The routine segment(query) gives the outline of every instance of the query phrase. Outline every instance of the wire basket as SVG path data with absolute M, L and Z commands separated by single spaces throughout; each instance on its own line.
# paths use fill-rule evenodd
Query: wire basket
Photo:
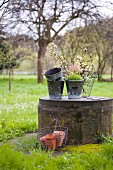
M 51 126 L 49 127 L 42 128 L 38 130 L 37 131 L 37 137 L 40 143 L 43 148 L 43 149 L 48 150 L 54 150 L 58 148 L 63 147 L 65 146 L 67 141 L 68 129 L 67 127 L 55 126 Z

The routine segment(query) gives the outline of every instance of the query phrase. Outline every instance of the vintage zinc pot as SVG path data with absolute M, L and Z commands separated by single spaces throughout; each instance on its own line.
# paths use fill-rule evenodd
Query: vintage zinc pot
M 62 79 L 62 72 L 61 68 L 53 68 L 51 69 L 46 72 L 44 73 L 46 74 L 44 74 L 47 80 L 50 81 L 61 81 Z
M 52 99 L 61 99 L 62 97 L 64 85 L 64 81 L 47 81 L 48 87 L 49 97 Z
M 80 98 L 82 96 L 82 92 L 84 81 L 85 80 L 66 80 L 66 84 L 68 96 L 69 99 Z

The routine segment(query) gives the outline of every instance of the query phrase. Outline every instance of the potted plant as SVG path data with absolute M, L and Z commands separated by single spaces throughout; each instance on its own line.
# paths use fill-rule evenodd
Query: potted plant
M 82 94 L 83 84 L 84 84 L 84 80 L 81 75 L 82 73 L 82 69 L 75 64 L 73 65 L 72 65 L 69 67 L 68 74 L 66 78 L 66 84 L 68 96 L 69 99 L 78 98 L 80 98 Z
M 46 76 L 48 88 L 49 97 L 52 99 L 61 99 L 62 97 L 64 84 L 62 72 L 61 68 L 57 68 L 57 67 L 55 68 L 51 68 L 50 70 L 46 71 L 44 75 Z
M 73 60 L 73 64 L 70 62 L 68 57 L 59 56 L 58 58 L 61 65 L 62 71 L 64 75 L 64 79 L 66 80 L 66 85 L 69 99 L 74 98 L 80 98 L 82 96 L 86 97 L 90 95 L 96 75 L 94 71 L 93 61 L 92 59 L 92 55 L 88 53 L 87 54 L 87 49 L 85 48 L 81 56 L 80 55 L 76 56 L 75 60 Z
M 60 84 L 62 80 L 67 80 L 66 81 L 66 85 L 68 94 L 68 98 L 80 98 L 82 95 L 82 91 L 85 95 L 82 96 L 88 97 L 91 92 L 95 78 L 94 73 L 93 61 L 92 58 L 93 58 L 91 54 L 90 55 L 86 48 L 83 51 L 81 57 L 80 55 L 73 57 L 73 60 L 67 56 L 63 55 L 59 55 L 57 52 L 57 46 L 53 43 L 52 42 L 49 46 L 51 54 L 55 56 L 60 65 L 61 71 L 62 69 L 62 79 L 61 81 L 60 79 Z M 57 88 L 60 89 L 58 85 L 57 84 Z M 63 91 L 63 87 L 61 91 L 62 93 Z M 54 81 L 55 85 L 56 83 L 56 81 Z M 53 84 L 53 82 L 50 82 L 51 83 Z M 71 63 L 72 61 L 73 63 L 73 64 Z M 55 88 L 54 91 L 56 91 Z M 51 96 L 51 94 L 49 95 Z M 51 98 L 53 97 L 49 97 Z M 62 97 L 62 94 L 61 95 Z

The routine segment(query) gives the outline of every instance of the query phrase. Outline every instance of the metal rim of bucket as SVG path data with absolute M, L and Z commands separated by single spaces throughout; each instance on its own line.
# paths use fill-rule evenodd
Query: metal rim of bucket
M 47 76 L 48 76 L 59 73 L 60 71 L 61 73 L 61 68 L 56 68 L 58 67 L 54 68 L 53 68 L 47 71 L 46 71 L 44 75 Z

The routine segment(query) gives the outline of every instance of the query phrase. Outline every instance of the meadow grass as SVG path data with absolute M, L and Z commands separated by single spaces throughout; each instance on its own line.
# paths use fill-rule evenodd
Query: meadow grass
M 67 169 L 74 170 L 107 170 L 112 169 L 113 165 L 113 160 L 112 162 L 113 154 L 113 145 L 111 144 L 103 145 L 101 151 L 91 152 L 84 154 L 76 150 L 70 153 L 67 152 L 61 156 L 53 157 L 51 152 L 46 152 L 42 151 L 40 147 L 36 148 L 37 142 L 36 138 L 23 138 L 25 139 L 20 138 L 20 141 L 13 145 L 9 144 L 3 144 L 9 139 L 14 138 L 18 136 L 22 136 L 26 133 L 31 132 L 35 132 L 38 127 L 38 106 L 39 98 L 48 95 L 47 84 L 46 86 L 46 81 L 42 84 L 37 84 L 36 76 L 23 76 L 14 75 L 12 82 L 12 89 L 10 93 L 8 90 L 8 80 L 7 76 L 0 76 L 0 141 L 3 142 L 0 148 L 0 170 L 10 170 L 8 169 L 17 170 L 21 169 L 29 170 L 33 169 L 33 170 L 37 169 L 46 170 L 58 170 L 62 169 L 63 170 Z M 113 83 L 108 82 L 95 82 L 91 95 L 96 96 L 113 97 Z M 26 150 L 30 150 L 30 155 L 23 153 Z M 66 91 L 64 91 L 64 95 L 66 95 Z
M 4 141 L 3 140 L 12 138 L 16 136 L 19 136 L 27 132 L 35 132 L 38 127 L 38 105 L 39 99 L 42 95 L 43 96 L 47 95 L 47 86 L 44 84 L 37 84 L 36 79 L 36 77 L 31 77 L 23 78 L 16 76 L 15 75 L 12 81 L 12 89 L 10 93 L 8 90 L 8 79 L 5 77 L 0 79 L 0 141 Z
M 20 136 L 28 132 L 33 132 L 37 130 L 38 126 L 38 106 L 39 98 L 48 95 L 48 91 L 46 83 L 46 81 L 45 80 L 43 84 L 37 84 L 37 81 L 36 76 L 28 75 L 30 76 L 20 75 L 14 75 L 12 81 L 12 89 L 10 93 L 8 90 L 8 78 L 5 74 L 5 76 L 0 76 L 0 141 L 3 141 L 8 139 L 13 138 L 16 136 Z M 91 95 L 96 96 L 113 97 L 113 81 L 112 83 L 108 82 L 95 82 L 93 88 Z M 65 96 L 67 93 L 65 88 L 64 93 Z
M 91 93 L 91 96 L 97 96 L 108 97 L 113 98 L 113 82 L 95 82 Z
M 11 148 L 12 147 L 8 144 L 5 144 L 0 147 L 0 155 L 2 155 L 0 159 L 0 169 L 3 170 L 10 170 L 8 169 L 15 170 L 34 170 L 38 169 L 45 170 L 68 170 L 66 169 L 73 170 L 112 170 L 113 164 L 113 145 L 109 144 L 105 145 L 103 145 L 101 151 L 95 152 L 89 152 L 86 154 L 81 153 L 77 151 L 69 153 L 70 152 L 67 152 L 60 156 L 55 156 L 57 157 L 52 156 L 52 152 L 46 152 L 41 150 L 33 151 L 29 154 L 24 154 L 26 153 L 19 152 Z

